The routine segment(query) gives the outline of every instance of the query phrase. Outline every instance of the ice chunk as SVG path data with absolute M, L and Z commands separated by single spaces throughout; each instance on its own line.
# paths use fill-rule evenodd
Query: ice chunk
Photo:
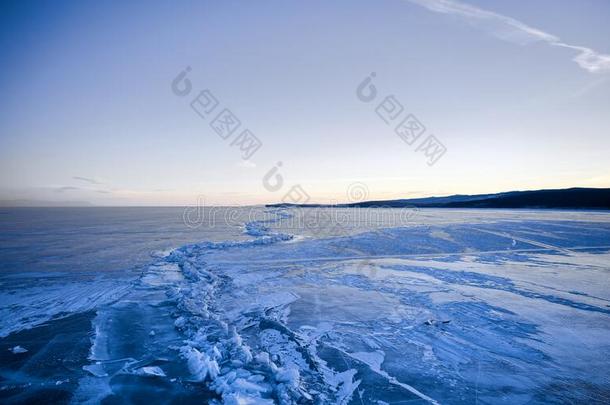
M 9 350 L 14 354 L 19 354 L 28 352 L 28 350 L 18 345 L 10 349 Z
M 204 381 L 208 375 L 211 379 L 215 379 L 219 372 L 219 367 L 217 362 L 209 357 L 206 353 L 203 353 L 196 349 L 189 346 L 184 346 L 181 350 L 181 354 L 187 361 L 187 365 L 190 372 L 196 381 Z
M 83 366 L 83 369 L 87 371 L 96 377 L 105 377 L 109 375 L 105 372 L 103 365 L 99 362 L 96 362 L 98 363 Z
M 186 320 L 185 318 L 181 316 L 182 317 L 177 318 L 175 322 L 174 321 L 174 326 L 179 329 L 183 329 L 186 324 Z
M 140 368 L 136 372 L 137 374 L 142 375 L 161 377 L 165 377 L 166 375 L 162 369 L 160 367 L 156 366 L 148 366 Z

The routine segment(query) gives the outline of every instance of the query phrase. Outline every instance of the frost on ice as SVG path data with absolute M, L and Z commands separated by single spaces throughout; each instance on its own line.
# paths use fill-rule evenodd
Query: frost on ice
M 121 298 L 98 306 L 85 378 L 80 379 L 74 397 L 76 402 L 115 396 L 130 397 L 148 390 L 162 396 L 197 398 L 203 402 L 232 404 L 299 403 L 471 403 L 475 401 L 512 403 L 579 402 L 587 398 L 601 398 L 610 387 L 604 376 L 609 375 L 610 294 L 607 285 L 610 239 L 610 218 L 606 215 L 558 213 L 522 213 L 519 220 L 492 211 L 478 212 L 465 219 L 455 212 L 421 211 L 430 217 L 426 226 L 387 227 L 324 237 L 292 236 L 272 219 L 244 224 L 249 240 L 195 243 L 156 257 L 138 281 L 122 292 Z M 292 212 L 279 210 L 269 214 L 283 219 Z

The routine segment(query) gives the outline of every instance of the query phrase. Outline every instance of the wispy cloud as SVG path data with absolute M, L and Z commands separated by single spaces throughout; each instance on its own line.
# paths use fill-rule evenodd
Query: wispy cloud
M 70 191 L 80 190 L 80 188 L 79 187 L 69 186 L 59 186 L 61 187 L 56 187 L 54 190 L 59 193 Z
M 552 46 L 567 48 L 579 52 L 572 60 L 582 68 L 593 73 L 610 72 L 610 55 L 599 53 L 590 48 L 564 43 L 559 37 L 529 26 L 513 18 L 479 8 L 468 4 L 453 0 L 407 0 L 438 13 L 456 15 L 464 18 L 496 36 L 500 39 L 521 44 L 527 44 L 533 42 L 545 42 Z
M 73 179 L 89 183 L 90 184 L 98 185 L 105 184 L 99 180 L 93 178 L 89 178 L 80 176 L 73 176 Z

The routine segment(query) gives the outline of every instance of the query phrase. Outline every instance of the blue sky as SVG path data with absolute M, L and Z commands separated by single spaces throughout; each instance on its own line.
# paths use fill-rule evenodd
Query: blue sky
M 512 1 L 387 0 L 379 1 L 237 2 L 2 2 L 0 16 L 0 84 L 5 93 L 0 100 L 0 200 L 80 201 L 100 205 L 192 205 L 202 195 L 208 204 L 248 204 L 280 201 L 294 185 L 300 185 L 315 202 L 346 201 L 349 188 L 358 182 L 369 199 L 394 198 L 578 186 L 610 188 L 610 3 L 605 0 L 516 2 Z M 427 129 L 418 142 L 408 145 L 374 112 L 378 104 L 390 94 L 404 106 L 403 115 L 414 114 Z M 190 108 L 190 101 L 206 88 L 219 100 L 218 109 L 229 108 L 242 123 L 233 137 L 225 141 L 209 127 L 213 116 L 203 119 Z M 231 141 L 244 128 L 251 130 L 263 144 L 248 161 Z M 447 150 L 432 166 L 417 144 L 432 134 Z M 378 97 L 368 104 L 357 99 L 356 88 L 373 71 Z M 181 98 L 172 92 L 172 80 L 189 65 L 192 93 Z M 273 192 L 263 185 L 262 178 L 281 160 L 282 187 Z

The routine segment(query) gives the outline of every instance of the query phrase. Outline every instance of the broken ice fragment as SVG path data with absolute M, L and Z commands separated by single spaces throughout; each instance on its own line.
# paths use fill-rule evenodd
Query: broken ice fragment
M 87 371 L 96 377 L 105 377 L 109 375 L 105 372 L 103 365 L 99 362 L 94 363 L 96 364 L 92 364 L 84 366 L 83 365 L 83 369 Z
M 136 374 L 142 375 L 160 377 L 165 377 L 166 375 L 162 369 L 160 367 L 156 366 L 146 366 L 137 370 Z

